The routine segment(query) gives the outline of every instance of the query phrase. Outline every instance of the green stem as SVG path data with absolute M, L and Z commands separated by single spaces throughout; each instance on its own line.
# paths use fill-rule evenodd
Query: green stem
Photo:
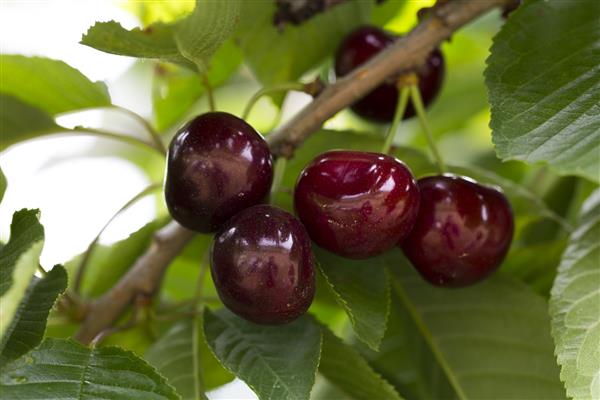
M 258 100 L 262 97 L 266 95 L 282 91 L 288 91 L 292 90 L 297 91 L 304 91 L 304 84 L 297 82 L 288 82 L 274 85 L 269 87 L 265 87 L 256 92 L 249 100 L 242 115 L 242 119 L 247 120 L 253 107 Z
M 213 90 L 207 75 L 204 72 L 201 76 L 203 85 L 204 85 L 207 92 L 207 96 L 209 108 L 212 113 L 216 110 L 215 100 Z
M 162 187 L 162 184 L 156 183 L 148 186 L 134 196 L 117 211 L 107 222 L 89 245 L 86 251 L 83 255 L 80 263 L 77 269 L 74 281 L 73 288 L 74 293 L 79 294 L 84 275 L 94 249 L 98 242 L 101 235 L 114 220 L 118 216 L 127 209 L 141 199 L 152 192 Z
M 159 134 L 148 121 L 148 120 L 135 112 L 126 108 L 117 105 L 113 105 L 112 108 L 130 116 L 142 124 L 150 136 L 155 145 L 155 147 L 159 150 L 165 155 L 167 151 L 166 148 Z
M 129 136 L 119 133 L 93 128 L 78 126 L 72 128 L 73 129 L 61 127 L 64 131 L 68 132 L 88 134 L 94 136 L 116 140 L 127 143 L 135 145 L 141 145 L 150 148 L 155 151 L 159 152 L 162 156 L 164 153 L 161 149 L 157 148 L 155 144 L 146 141 L 135 137 Z
M 381 153 L 388 154 L 390 150 L 392 145 L 401 121 L 404 114 L 407 106 L 410 93 L 409 87 L 403 87 L 400 92 L 400 97 L 398 102 L 396 108 L 393 120 L 388 132 L 386 139 L 382 148 Z
M 440 173 L 444 173 L 446 170 L 445 165 L 436 144 L 429 126 L 420 92 L 417 85 L 411 85 L 410 88 L 412 102 L 420 122 L 421 126 L 425 133 L 428 144 L 436 162 Z
M 271 188 L 270 194 L 271 198 L 279 191 L 283 178 L 285 171 L 287 160 L 285 157 L 278 157 L 275 162 L 273 182 Z

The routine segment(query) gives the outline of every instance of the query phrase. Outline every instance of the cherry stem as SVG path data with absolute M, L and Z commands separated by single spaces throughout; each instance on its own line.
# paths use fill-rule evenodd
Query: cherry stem
M 397 104 L 393 120 L 388 132 L 383 146 L 381 150 L 381 153 L 385 154 L 389 153 L 403 116 L 405 112 L 407 106 L 410 93 L 409 87 L 403 87 L 400 92 L 400 98 Z
M 135 145 L 139 145 L 144 146 L 150 148 L 155 151 L 159 152 L 163 156 L 165 155 L 164 148 L 159 148 L 154 144 L 138 138 L 114 132 L 101 129 L 85 127 L 81 126 L 77 126 L 73 128 L 60 127 L 67 132 L 80 134 L 78 133 L 88 134 L 93 136 L 111 139 Z
M 207 74 L 203 73 L 201 76 L 202 82 L 207 92 L 207 96 L 209 108 L 212 113 L 216 110 L 215 100 L 212 87 L 208 78 Z
M 148 121 L 148 120 L 135 112 L 129 109 L 117 105 L 113 105 L 110 107 L 114 109 L 130 116 L 142 124 L 147 131 L 155 145 L 155 147 L 159 150 L 164 154 L 166 154 L 166 148 L 159 134 Z
M 272 198 L 279 192 L 281 184 L 285 171 L 287 160 L 285 157 L 278 157 L 275 162 L 273 182 L 271 188 L 270 197 Z
M 90 259 L 95 248 L 102 234 L 111 223 L 122 213 L 145 196 L 162 187 L 161 183 L 155 183 L 148 186 L 134 196 L 126 203 L 109 219 L 89 245 L 80 262 L 75 277 L 73 287 L 73 293 L 79 294 L 84 276 Z
M 440 173 L 444 173 L 446 169 L 445 165 L 436 144 L 431 130 L 428 123 L 423 103 L 420 92 L 417 85 L 412 84 L 414 85 L 410 85 L 410 90 L 412 102 L 419 120 L 422 128 L 424 132 L 430 149 L 433 155 L 437 165 Z
M 305 85 L 299 82 L 288 82 L 262 88 L 258 91 L 251 97 L 246 106 L 242 115 L 242 119 L 247 120 L 249 116 L 252 109 L 257 101 L 262 97 L 266 95 L 283 91 L 304 91 Z

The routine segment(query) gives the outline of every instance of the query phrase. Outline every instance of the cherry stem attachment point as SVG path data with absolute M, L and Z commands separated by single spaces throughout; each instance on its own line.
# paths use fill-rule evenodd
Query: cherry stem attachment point
M 305 89 L 305 84 L 298 82 L 290 82 L 286 83 L 277 84 L 272 86 L 262 88 L 253 95 L 248 102 L 244 110 L 241 119 L 247 120 L 253 107 L 260 98 L 266 95 L 283 91 L 287 92 L 291 90 L 295 91 L 299 91 L 303 92 Z
M 425 110 L 419 89 L 417 85 L 410 85 L 410 90 L 412 102 L 421 125 L 424 132 L 430 149 L 438 167 L 439 173 L 443 173 L 447 170 L 436 144 L 431 130 L 428 123 Z
M 381 150 L 381 153 L 385 154 L 389 153 L 401 121 L 404 114 L 407 106 L 410 93 L 409 87 L 403 87 L 400 92 L 399 100 L 397 104 L 393 120 L 388 132 L 383 146 Z
M 148 186 L 134 196 L 126 203 L 109 219 L 89 245 L 86 251 L 83 255 L 76 272 L 73 287 L 73 293 L 79 294 L 85 272 L 92 254 L 102 234 L 106 229 L 114 220 L 119 215 L 145 196 L 162 187 L 161 183 L 155 183 Z

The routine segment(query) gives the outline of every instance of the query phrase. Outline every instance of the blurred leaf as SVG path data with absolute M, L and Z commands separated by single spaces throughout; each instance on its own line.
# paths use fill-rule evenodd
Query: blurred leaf
M 180 398 L 172 387 L 150 366 L 131 352 L 115 347 L 101 347 L 89 348 L 70 340 L 46 339 L 38 348 L 4 367 L 0 375 L 0 391 L 4 397 L 16 400 L 23 399 L 43 398 L 47 400 L 70 399 L 138 399 L 142 400 L 153 399 L 176 399 Z
M 125 29 L 118 23 L 114 21 L 107 22 L 97 22 L 84 34 L 80 43 L 104 52 L 125 56 L 143 58 L 158 59 L 191 67 L 193 66 L 185 57 L 181 55 L 178 48 L 174 37 L 176 28 L 174 24 L 157 23 L 150 25 L 143 29 L 137 28 L 130 30 Z
M 1 92 L 14 96 L 31 105 L 37 107 L 51 115 L 88 108 L 108 106 L 111 102 L 108 91 L 104 83 L 91 81 L 80 72 L 62 61 L 39 57 L 29 57 L 17 55 L 1 55 L 0 60 L 0 77 L 2 81 Z
M 36 136 L 56 132 L 62 130 L 54 121 L 52 117 L 41 110 L 25 103 L 12 96 L 0 93 L 0 133 L 2 137 L 0 141 L 0 152 L 15 143 L 36 137 Z
M 41 341 L 44 335 L 48 315 L 58 296 L 67 288 L 67 272 L 62 266 L 58 265 L 41 278 L 33 278 L 16 312 L 13 320 L 2 339 L 0 343 L 0 366 L 19 357 L 36 347 Z
M 368 23 L 372 4 L 372 1 L 349 1 L 331 8 L 325 12 L 317 15 L 298 26 L 287 25 L 281 32 L 274 24 L 275 2 L 265 1 L 244 1 L 242 7 L 240 23 L 236 38 L 244 54 L 244 59 L 260 82 L 265 86 L 296 80 L 309 70 L 316 67 L 326 58 L 332 55 L 344 36 L 358 25 Z
M 171 0 L 151 1 L 140 1 L 130 0 L 125 5 L 126 8 L 139 17 L 143 25 L 146 26 L 152 23 L 160 21 L 163 22 L 170 22 L 191 12 L 194 8 L 194 2 L 192 1 Z
M 358 338 L 363 341 L 373 349 L 377 350 L 386 330 L 386 324 L 389 312 L 389 284 L 385 269 L 384 258 L 376 257 L 365 260 L 351 260 L 340 257 L 319 248 L 315 248 L 315 255 L 324 276 L 339 303 L 349 316 L 354 331 Z
M 309 318 L 304 316 L 289 324 L 278 326 L 259 325 L 245 321 L 224 308 L 214 313 L 206 310 L 204 316 L 204 329 L 207 342 L 223 365 L 247 383 L 260 399 L 308 399 L 315 380 L 321 349 L 321 333 L 318 326 Z
M 81 294 L 87 297 L 97 297 L 104 293 L 114 285 L 120 278 L 133 264 L 142 253 L 148 248 L 154 231 L 163 225 L 165 221 L 154 221 L 147 224 L 126 238 L 111 245 L 96 245 L 90 258 L 87 263 L 86 270 L 81 288 Z M 75 273 L 80 264 L 82 255 L 81 254 L 64 264 L 68 271 Z
M 501 268 L 499 272 L 506 275 L 509 275 L 523 282 L 539 294 L 547 298 L 549 295 L 557 270 L 561 255 L 566 246 L 566 240 L 561 239 L 537 244 L 520 246 L 514 243 Z
M 561 378 L 565 383 L 568 396 L 577 399 L 590 399 L 600 397 L 600 315 L 600 234 L 600 190 L 596 190 L 584 204 L 581 214 L 579 227 L 572 233 L 568 246 L 563 256 L 551 294 L 550 305 L 550 314 L 552 318 L 552 333 L 556 346 L 556 353 L 561 369 Z
M 196 0 L 196 6 L 192 14 L 179 22 L 176 29 L 175 40 L 180 53 L 189 60 L 195 64 L 201 73 L 207 70 L 211 58 L 217 50 L 232 34 L 240 18 L 240 0 L 215 1 L 211 0 Z
M 528 162 L 547 162 L 563 174 L 575 174 L 600 182 L 600 55 L 598 51 L 600 2 L 593 0 L 581 0 L 576 8 L 566 1 L 527 1 L 513 13 L 494 40 L 485 75 L 490 94 L 492 113 L 491 126 L 493 130 L 493 139 L 499 156 L 503 159 L 516 159 Z
M 371 22 L 376 25 L 382 26 L 391 20 L 396 16 L 401 13 L 405 6 L 407 2 L 406 0 L 386 0 L 380 3 L 376 1 L 371 12 Z
M 319 368 L 320 373 L 324 375 L 328 380 L 335 384 L 342 390 L 355 399 L 362 400 L 383 399 L 390 400 L 400 400 L 401 398 L 394 388 L 372 369 L 356 350 L 346 344 L 325 327 L 322 328 L 323 335 L 322 352 Z
M 194 318 L 188 321 L 182 321 L 173 325 L 171 329 L 162 336 L 150 347 L 145 356 L 146 360 L 155 366 L 181 394 L 183 399 L 196 399 L 195 383 L 198 379 L 200 389 L 204 391 L 220 386 L 232 380 L 233 376 L 220 365 L 206 344 L 201 326 L 202 322 Z M 195 352 L 199 358 L 199 365 L 196 367 L 194 362 Z M 198 323 L 197 330 L 193 325 Z
M 4 336 L 14 316 L 32 278 L 39 264 L 39 259 L 44 241 L 44 228 L 39 222 L 39 210 L 30 210 L 24 209 L 14 213 L 11 225 L 11 232 L 9 241 L 0 250 L 0 301 L 2 305 L 2 311 L 0 315 L 0 340 L 4 342 Z
M 554 356 L 546 301 L 522 284 L 498 275 L 470 287 L 453 290 L 434 287 L 427 283 L 418 275 L 398 250 L 390 253 L 390 266 L 394 267 L 396 292 L 450 383 L 457 397 L 464 399 L 478 399 L 488 397 L 492 393 L 498 399 L 561 399 L 565 398 L 564 389 L 558 377 L 558 370 Z
M 4 195 L 7 188 L 7 180 L 1 168 L 0 169 L 0 203 L 3 199 Z
M 205 92 L 205 86 L 198 75 L 187 69 L 164 65 L 156 68 L 153 81 L 153 90 L 152 94 L 154 111 L 154 117 L 157 129 L 163 131 L 172 126 L 186 114 L 192 106 Z M 211 60 L 207 75 L 212 88 L 223 85 L 239 67 L 242 61 L 241 53 L 232 41 L 226 41 L 216 52 Z
M 196 285 L 200 266 L 204 258 L 206 252 L 212 244 L 213 235 L 197 234 L 170 265 L 166 273 L 163 283 L 162 293 L 169 301 L 181 301 L 195 297 Z M 202 293 L 206 296 L 216 297 L 217 295 L 212 279 L 205 279 Z

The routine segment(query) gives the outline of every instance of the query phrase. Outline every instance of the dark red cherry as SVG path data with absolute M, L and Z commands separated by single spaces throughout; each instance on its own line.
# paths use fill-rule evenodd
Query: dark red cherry
M 295 210 L 313 240 L 320 246 L 334 253 L 349 258 L 358 259 L 367 258 L 381 253 L 393 247 L 409 233 L 417 216 L 419 204 L 419 190 L 409 169 L 400 161 L 384 154 L 353 151 L 331 151 L 319 155 L 302 172 L 296 184 L 294 199 Z
M 221 112 L 211 112 L 196 117 L 179 130 L 171 142 L 168 154 L 165 188 L 166 203 L 173 218 L 183 226 L 196 231 L 206 233 L 215 231 L 228 219 L 240 211 L 262 201 L 268 193 L 272 182 L 272 157 L 267 143 L 249 124 L 233 115 Z
M 500 190 L 481 185 L 469 179 L 455 176 L 444 175 L 422 178 L 418 182 L 421 193 L 421 204 L 417 220 L 412 231 L 402 244 L 402 249 L 417 271 L 428 281 L 436 286 L 457 287 L 466 286 L 482 280 L 498 268 L 507 253 L 512 240 L 514 225 L 510 203 Z
M 215 237 L 212 249 L 211 272 L 218 294 L 225 306 L 238 315 L 250 321 L 261 324 L 282 324 L 290 322 L 306 312 L 313 300 L 315 289 L 315 268 L 310 239 L 303 225 L 292 215 L 276 207 L 268 205 L 258 205 L 242 211 L 227 222 Z
M 396 37 L 376 27 L 368 26 L 362 26 L 350 33 L 339 46 L 335 59 L 335 72 L 337 76 L 344 76 L 368 60 L 386 47 L 393 43 Z M 354 112 L 364 118 L 377 122 L 392 122 L 398 99 L 398 91 L 396 87 L 396 78 L 392 78 L 379 86 L 360 100 L 354 103 L 351 107 Z M 429 105 L 437 95 L 443 83 L 445 72 L 445 65 L 443 55 L 438 48 L 431 52 L 426 61 L 416 72 L 419 79 L 418 86 L 425 106 Z M 415 111 L 410 101 L 403 117 L 409 118 L 415 115 Z

